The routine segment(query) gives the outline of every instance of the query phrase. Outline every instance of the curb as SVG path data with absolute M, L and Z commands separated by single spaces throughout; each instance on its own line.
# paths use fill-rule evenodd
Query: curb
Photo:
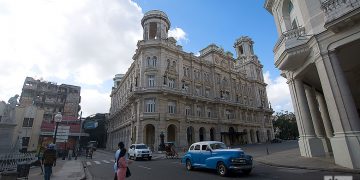
M 84 174 L 81 178 L 80 180 L 92 180 L 93 178 L 91 174 L 84 163 L 86 162 L 82 161 L 81 161 L 84 172 Z
M 284 165 L 268 162 L 267 161 L 255 160 L 255 161 L 265 165 L 267 165 L 276 167 L 291 168 L 299 169 L 314 170 L 322 171 L 333 172 L 349 173 L 354 174 L 360 174 L 360 170 L 337 169 L 333 168 L 333 169 L 320 168 L 310 167 L 298 166 Z

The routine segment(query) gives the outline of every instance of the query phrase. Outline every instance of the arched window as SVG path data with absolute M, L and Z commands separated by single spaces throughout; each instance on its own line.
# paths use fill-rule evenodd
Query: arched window
M 288 31 L 292 29 L 296 29 L 300 26 L 298 20 L 296 9 L 296 8 L 292 2 L 291 0 L 284 0 L 283 3 L 281 13 L 282 14 L 279 20 L 280 20 L 281 24 L 282 31 L 284 32 Z

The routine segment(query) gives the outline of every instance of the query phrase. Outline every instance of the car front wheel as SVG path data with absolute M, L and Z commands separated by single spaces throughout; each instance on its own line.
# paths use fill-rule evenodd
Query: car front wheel
M 191 162 L 188 158 L 186 161 L 186 169 L 189 171 L 193 169 Z
M 243 173 L 247 175 L 249 175 L 251 173 L 252 169 L 246 169 L 241 171 L 243 172 Z
M 219 162 L 217 166 L 217 173 L 221 176 L 226 176 L 227 172 L 227 169 L 224 163 L 223 162 Z

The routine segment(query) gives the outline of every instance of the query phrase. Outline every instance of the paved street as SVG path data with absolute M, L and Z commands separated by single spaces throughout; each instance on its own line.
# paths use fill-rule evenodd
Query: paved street
M 180 159 L 166 159 L 160 154 L 155 154 L 153 160 L 149 161 L 146 160 L 142 161 L 136 161 L 131 164 L 130 167 L 132 174 L 131 179 L 137 180 L 150 179 L 158 179 L 156 180 L 169 179 L 175 180 L 194 179 L 198 180 L 205 179 L 225 179 L 218 176 L 215 171 L 203 169 L 197 169 L 193 171 L 187 171 L 184 166 L 180 163 Z M 236 178 L 253 179 L 290 179 L 294 180 L 299 179 L 305 179 L 309 180 L 314 179 L 324 179 L 324 176 L 333 175 L 350 175 L 348 174 L 344 174 L 331 172 L 312 170 L 282 168 L 265 165 L 255 162 L 255 168 L 249 176 L 244 175 L 241 173 L 234 174 L 227 178 L 232 179 Z M 84 161 L 94 180 L 113 179 L 114 174 L 113 171 L 113 154 L 105 151 L 98 150 L 94 154 L 93 159 L 85 159 Z M 268 148 L 273 152 L 278 152 L 290 148 L 296 147 L 297 142 L 293 141 L 294 142 L 287 142 L 280 144 L 270 144 Z M 255 156 L 265 155 L 266 151 L 265 145 L 251 145 L 243 148 L 249 150 L 251 150 Z M 355 175 L 353 179 L 360 179 L 360 175 Z

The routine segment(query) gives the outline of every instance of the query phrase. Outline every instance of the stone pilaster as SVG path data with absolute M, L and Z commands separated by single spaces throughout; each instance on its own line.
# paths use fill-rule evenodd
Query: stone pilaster
M 304 134 L 300 136 L 299 143 L 299 144 L 301 155 L 307 157 L 322 156 L 325 154 L 323 146 L 321 140 L 315 137 L 315 132 L 308 104 L 305 93 L 304 86 L 302 81 L 298 79 L 295 79 L 295 93 L 297 101 L 297 105 L 299 116 L 299 120 L 302 122 L 303 126 L 303 130 Z
M 305 86 L 305 92 L 308 103 L 311 116 L 314 127 L 315 133 L 317 138 L 321 139 L 323 146 L 324 152 L 327 153 L 330 151 L 328 147 L 329 147 L 328 143 L 331 143 L 326 140 L 325 135 L 324 125 L 323 125 L 321 117 L 315 97 L 315 91 L 313 88 L 306 85 Z

